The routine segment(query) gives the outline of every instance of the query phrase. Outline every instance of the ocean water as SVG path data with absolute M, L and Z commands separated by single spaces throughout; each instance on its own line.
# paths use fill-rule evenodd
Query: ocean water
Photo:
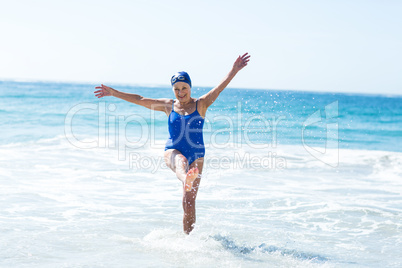
M 182 231 L 181 184 L 163 162 L 163 150 L 168 131 L 166 115 L 113 98 L 95 99 L 93 92 L 96 85 L 59 83 L 0 81 L 0 267 L 308 267 L 402 267 L 402 255 L 402 96 L 393 96 L 242 89 L 226 89 L 208 111 L 204 129 L 207 148 L 203 175 L 197 199 L 197 225 L 188 237 Z M 111 85 L 122 91 L 131 92 L 154 98 L 173 98 L 170 88 Z M 193 96 L 198 97 L 208 91 L 204 88 L 193 88 Z

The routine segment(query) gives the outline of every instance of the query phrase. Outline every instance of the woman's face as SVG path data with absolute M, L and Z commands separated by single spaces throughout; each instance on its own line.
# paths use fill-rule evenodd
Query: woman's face
M 190 101 L 191 97 L 191 90 L 190 85 L 184 82 L 178 82 L 173 85 L 173 91 L 175 95 L 176 98 L 181 102 L 186 102 Z

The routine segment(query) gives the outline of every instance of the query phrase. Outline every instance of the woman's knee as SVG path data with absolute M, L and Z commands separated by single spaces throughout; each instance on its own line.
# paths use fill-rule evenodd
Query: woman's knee
M 177 154 L 175 157 L 176 166 L 177 164 L 181 164 L 188 165 L 188 163 L 187 159 L 184 155 L 180 154 Z
M 172 162 L 172 158 L 173 150 L 169 149 L 164 152 L 164 159 L 166 164 L 169 168 L 174 169 L 174 162 Z
M 166 150 L 164 154 L 164 158 L 166 165 L 174 171 L 176 170 L 177 165 L 182 165 L 182 163 L 186 164 L 187 166 L 187 161 L 186 157 L 181 154 L 181 152 L 175 149 L 168 149 L 170 150 Z

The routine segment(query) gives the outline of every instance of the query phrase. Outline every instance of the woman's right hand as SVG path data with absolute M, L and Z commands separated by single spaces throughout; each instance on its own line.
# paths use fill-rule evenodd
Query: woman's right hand
M 102 85 L 94 88 L 97 89 L 101 89 L 94 92 L 96 97 L 101 98 L 107 96 L 113 96 L 113 94 L 115 91 L 116 90 L 112 88 L 101 84 Z

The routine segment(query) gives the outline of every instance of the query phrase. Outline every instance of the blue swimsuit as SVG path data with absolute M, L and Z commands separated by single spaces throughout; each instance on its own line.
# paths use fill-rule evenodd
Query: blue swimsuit
M 181 115 L 174 111 L 174 100 L 172 106 L 172 111 L 168 118 L 169 133 L 169 137 L 166 143 L 165 150 L 172 149 L 176 149 L 182 153 L 187 159 L 189 165 L 199 158 L 204 157 L 205 153 L 205 150 L 202 131 L 204 122 L 204 118 L 202 118 L 197 109 L 198 99 L 196 102 L 196 110 L 192 113 L 188 115 Z

